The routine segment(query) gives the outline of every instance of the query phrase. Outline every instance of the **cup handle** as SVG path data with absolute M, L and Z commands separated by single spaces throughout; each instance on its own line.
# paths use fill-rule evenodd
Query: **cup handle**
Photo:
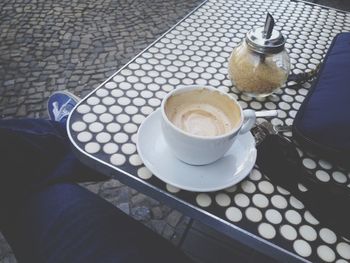
M 240 130 L 240 134 L 243 134 L 251 130 L 251 129 L 254 125 L 256 120 L 256 112 L 254 110 L 246 109 L 248 110 L 244 110 L 243 113 L 244 119 L 243 124 Z

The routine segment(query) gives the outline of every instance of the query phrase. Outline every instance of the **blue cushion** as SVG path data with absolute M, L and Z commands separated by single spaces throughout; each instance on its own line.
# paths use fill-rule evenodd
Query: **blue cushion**
M 342 33 L 337 35 L 333 41 L 325 58 L 317 78 L 304 101 L 294 121 L 293 133 L 298 141 L 309 146 L 321 154 L 325 154 L 334 158 L 343 160 L 345 159 L 350 160 L 350 63 L 350 33 Z

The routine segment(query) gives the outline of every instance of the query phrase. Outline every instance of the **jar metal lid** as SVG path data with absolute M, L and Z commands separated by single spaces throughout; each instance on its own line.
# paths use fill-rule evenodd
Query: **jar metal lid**
M 283 36 L 280 32 L 276 30 L 272 30 L 271 36 L 268 38 L 265 37 L 264 27 L 259 27 L 254 29 L 253 29 L 247 33 L 246 37 L 246 41 L 249 47 L 256 51 L 256 52 L 265 54 L 266 53 L 278 53 L 284 50 L 285 40 Z

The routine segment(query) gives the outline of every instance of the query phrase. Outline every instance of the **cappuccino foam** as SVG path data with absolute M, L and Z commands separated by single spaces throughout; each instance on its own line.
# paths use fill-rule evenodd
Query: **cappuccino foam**
M 225 96 L 221 95 L 219 92 L 203 89 L 199 89 L 174 95 L 169 98 L 165 106 L 165 111 L 168 118 L 173 124 L 182 130 L 193 135 L 206 137 L 219 136 L 230 132 L 240 123 L 240 111 L 237 105 L 231 100 Z

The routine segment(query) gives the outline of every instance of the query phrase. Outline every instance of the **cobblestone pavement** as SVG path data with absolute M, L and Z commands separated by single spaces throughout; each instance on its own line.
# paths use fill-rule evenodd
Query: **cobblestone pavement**
M 204 0 L 188 0 L 184 1 L 168 0 L 66 0 L 59 1 L 49 0 L 3 0 L 0 5 L 0 118 L 40 117 L 47 117 L 46 108 L 46 100 L 53 91 L 62 90 L 68 90 L 82 97 L 95 88 L 108 77 L 151 43 Z M 114 180 L 110 181 L 96 184 L 90 183 L 83 184 L 90 190 L 98 194 L 177 245 L 190 218 Z M 0 235 L 0 262 L 16 262 L 11 250 L 4 238 Z

